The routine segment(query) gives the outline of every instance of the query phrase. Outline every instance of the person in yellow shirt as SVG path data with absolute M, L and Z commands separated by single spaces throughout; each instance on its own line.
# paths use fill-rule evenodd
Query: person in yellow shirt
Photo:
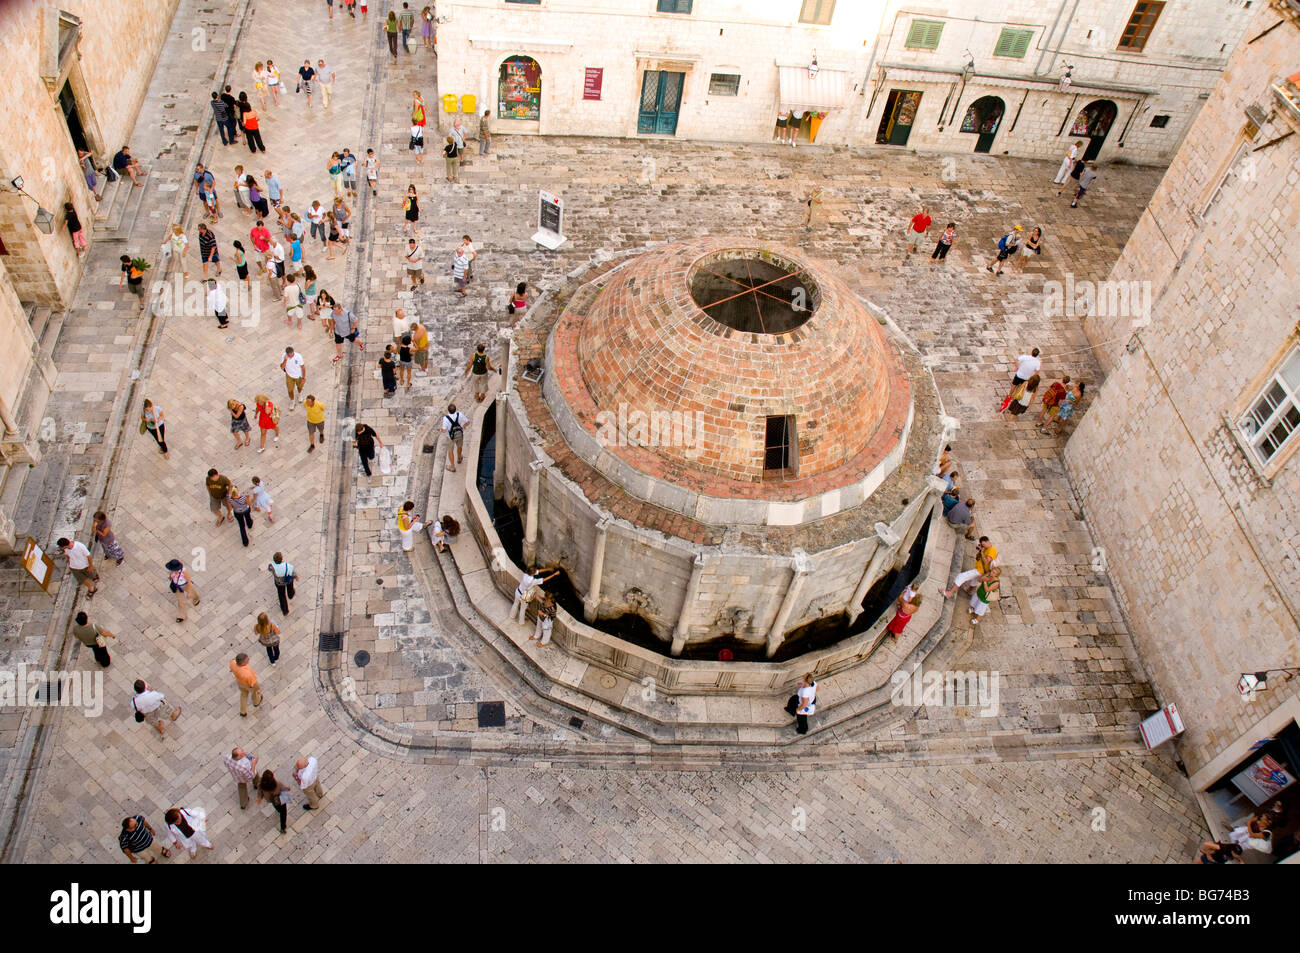
M 402 551 L 409 552 L 414 549 L 414 534 L 420 530 L 423 526 L 419 516 L 414 512 L 415 503 L 409 500 L 404 502 L 397 512 L 397 521 L 401 542 Z
M 309 438 L 309 453 L 314 452 L 317 437 L 323 445 L 324 434 L 323 429 L 325 414 L 324 404 L 320 402 L 312 395 L 308 395 L 304 400 L 303 405 L 306 415 Z
M 247 654 L 240 652 L 229 666 L 237 684 L 240 695 L 240 717 L 247 717 L 247 700 L 251 693 L 254 707 L 260 706 L 263 697 L 257 675 L 251 668 Z
M 998 565 L 998 552 L 987 536 L 981 536 L 978 540 L 975 567 L 981 576 L 987 576 L 991 569 Z
M 412 356 L 414 364 L 424 373 L 428 373 L 429 338 L 427 329 L 420 322 L 412 322 L 410 326 L 410 333 L 412 341 Z

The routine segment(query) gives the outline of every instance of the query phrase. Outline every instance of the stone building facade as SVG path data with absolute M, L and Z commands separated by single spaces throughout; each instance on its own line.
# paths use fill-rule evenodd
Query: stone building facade
M 439 90 L 467 115 L 491 112 L 498 132 L 614 136 L 664 136 L 745 142 L 770 142 L 779 112 L 788 108 L 799 118 L 798 139 L 825 143 L 1056 158 L 1075 140 L 1084 139 L 1089 158 L 1159 164 L 1169 161 L 1244 29 L 1250 4 L 1205 0 L 1162 3 L 1140 0 L 1086 0 L 1068 5 L 1029 0 L 920 4 L 892 0 L 773 0 L 759 5 L 735 0 L 607 0 L 598 12 L 578 0 L 455 0 L 438 5 Z
M 99 203 L 88 188 L 78 161 L 78 147 L 87 149 L 101 166 L 128 140 L 178 0 L 116 0 L 112 2 L 14 0 L 0 7 L 0 62 L 4 62 L 9 108 L 0 112 L 0 346 L 0 530 L 0 553 L 14 547 L 12 513 L 27 466 L 40 458 L 39 430 L 56 377 L 56 344 L 63 310 L 71 304 L 82 270 L 66 226 L 65 203 L 71 203 L 92 242 Z
M 1251 805 L 1234 781 L 1266 754 L 1295 776 L 1300 765 L 1300 684 L 1274 670 L 1262 691 L 1239 692 L 1241 675 L 1300 666 L 1300 330 L 1300 280 L 1292 238 L 1300 226 L 1300 5 L 1274 1 L 1255 10 L 1249 28 L 1109 276 L 1109 283 L 1079 300 L 1084 326 L 1109 376 L 1066 448 L 1066 463 L 1160 699 L 1177 704 L 1187 729 L 1177 744 L 1195 786 L 1218 819 L 1237 820 Z

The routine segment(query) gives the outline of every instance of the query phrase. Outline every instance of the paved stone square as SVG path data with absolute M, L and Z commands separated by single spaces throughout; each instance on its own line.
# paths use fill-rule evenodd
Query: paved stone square
M 1023 160 L 695 143 L 497 136 L 487 157 L 472 142 L 460 186 L 445 183 L 431 122 L 423 164 L 406 149 L 411 91 L 420 88 L 436 117 L 431 55 L 419 49 L 390 67 L 376 21 L 327 20 L 323 3 L 250 4 L 228 74 L 238 90 L 256 61 L 273 56 L 287 79 L 306 56 L 331 62 L 340 80 L 328 111 L 291 92 L 263 111 L 267 156 L 221 145 L 213 130 L 198 153 L 216 173 L 225 216 L 215 227 L 224 257 L 250 225 L 227 198 L 233 165 L 278 172 L 294 210 L 331 195 L 326 163 L 335 148 L 374 149 L 382 161 L 379 194 L 354 200 L 354 242 L 333 262 L 310 239 L 303 247 L 323 286 L 362 316 L 366 349 L 333 366 L 334 343 L 312 322 L 289 329 L 266 281 L 256 323 L 219 333 L 211 317 L 167 316 L 147 353 L 142 391 L 167 411 L 170 461 L 127 420 L 106 501 L 129 561 L 104 568 L 102 593 L 84 608 L 118 635 L 101 719 L 63 710 L 0 718 L 0 743 L 13 751 L 31 718 L 45 719 L 45 740 L 11 857 L 31 862 L 116 862 L 119 818 L 142 810 L 157 827 L 167 806 L 206 808 L 216 852 L 200 861 L 740 861 L 1183 862 L 1206 833 L 1191 790 L 1168 756 L 1133 750 L 1133 728 L 1156 704 L 1126 649 L 1126 629 L 1059 461 L 1062 441 L 995 412 L 1019 353 L 1041 346 L 1048 376 L 1097 374 L 1076 319 L 1042 315 L 1043 279 L 1105 277 L 1161 171 L 1111 166 L 1080 210 L 1053 196 L 1049 164 Z M 527 699 L 453 612 L 450 595 L 400 551 L 393 515 L 412 487 L 425 432 L 450 398 L 472 404 L 461 372 L 471 350 L 511 323 L 504 304 L 519 279 L 542 291 L 590 261 L 690 234 L 770 237 L 834 264 L 857 291 L 882 306 L 931 361 L 947 412 L 962 421 L 953 448 L 981 524 L 1003 553 L 1003 599 L 973 634 L 957 611 L 962 668 L 1000 671 L 1003 701 L 998 717 L 929 706 L 881 725 L 811 736 L 794 752 L 753 770 L 665 757 L 617 731 L 567 727 L 565 713 Z M 190 148 L 208 127 L 207 77 L 179 52 L 181 28 L 208 17 L 221 37 L 240 4 L 205 10 L 184 0 L 138 126 L 137 148 L 158 170 L 158 194 L 136 227 L 142 249 L 160 242 Z M 128 376 L 132 315 L 97 289 L 115 270 L 118 246 L 93 246 L 82 298 L 63 333 L 84 346 L 102 381 L 65 375 L 55 399 L 87 404 L 61 431 L 90 483 L 110 415 L 99 410 Z M 303 410 L 284 411 L 279 445 L 233 450 L 224 401 L 263 392 L 285 405 L 278 358 L 287 343 L 307 357 L 308 389 L 328 405 L 326 447 L 308 455 Z M 299 753 L 319 756 L 326 797 L 318 813 L 290 807 L 290 834 L 280 837 L 266 805 L 241 813 L 219 755 L 238 743 L 285 779 Z M 344 714 L 317 661 L 318 636 L 339 624 L 346 633 L 339 677 L 378 720 L 445 740 L 445 750 L 403 750 L 374 738 Z M 271 487 L 276 523 L 257 517 L 250 548 L 208 514 L 201 481 L 212 465 L 243 486 L 256 473 Z M 384 399 L 376 365 L 398 306 L 431 327 L 431 373 Z M 902 231 L 918 203 L 959 224 L 959 242 L 943 267 L 903 259 Z M 44 645 L 50 600 L 19 594 L 5 577 L 5 664 Z M 1021 274 L 987 275 L 997 237 L 1015 223 L 1044 226 L 1046 251 Z M 163 741 L 130 718 L 130 681 L 144 676 L 185 711 Z M 402 197 L 409 182 L 420 192 L 426 286 L 412 293 L 403 275 Z M 352 419 L 370 423 L 396 455 L 392 474 L 365 479 L 344 433 Z M 538 187 L 565 195 L 568 243 L 552 254 L 531 243 Z M 174 555 L 191 565 L 203 602 L 178 626 L 161 565 Z M 1129 739 L 1111 749 L 1025 748 L 1015 740 L 1098 727 Z M 247 650 L 267 700 L 241 720 L 227 661 Z M 299 592 L 290 617 L 280 617 L 266 563 L 277 548 L 299 567 Z M 467 300 L 451 293 L 450 252 L 468 232 L 480 253 Z M 283 658 L 272 668 L 251 633 L 258 611 L 281 622 Z M 505 700 L 506 728 L 478 729 L 476 702 Z M 827 205 L 805 231 L 801 202 L 815 183 L 827 188 Z M 898 745 L 896 759 L 859 757 L 882 740 Z M 94 666 L 80 651 L 71 667 Z

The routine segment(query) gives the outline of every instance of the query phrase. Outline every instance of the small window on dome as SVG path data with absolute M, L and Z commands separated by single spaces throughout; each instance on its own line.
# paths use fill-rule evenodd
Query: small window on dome
M 797 468 L 796 441 L 796 425 L 794 416 L 766 416 L 765 450 L 763 467 L 765 474 L 782 475 L 792 475 Z

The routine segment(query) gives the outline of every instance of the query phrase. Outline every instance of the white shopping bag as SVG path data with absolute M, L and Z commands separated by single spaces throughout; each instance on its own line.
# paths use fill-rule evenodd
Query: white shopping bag
M 379 456 L 379 467 L 382 474 L 387 475 L 392 472 L 392 455 L 388 447 L 382 447 Z

